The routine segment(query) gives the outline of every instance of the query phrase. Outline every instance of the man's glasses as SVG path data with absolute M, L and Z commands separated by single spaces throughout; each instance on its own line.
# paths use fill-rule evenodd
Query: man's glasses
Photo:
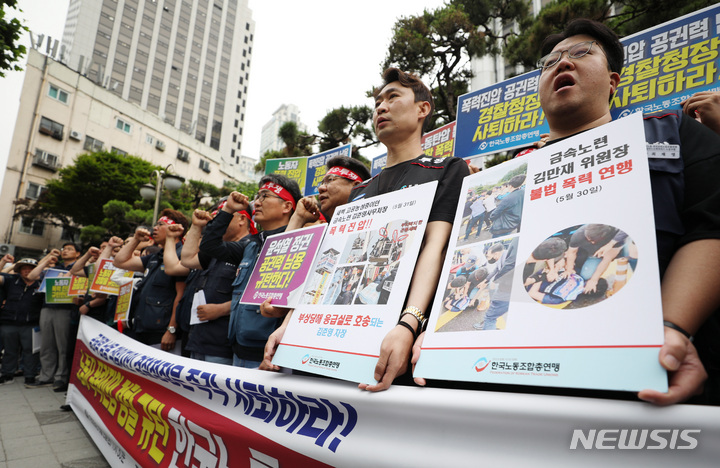
M 593 44 L 598 41 L 584 41 L 574 45 L 568 49 L 564 50 L 551 52 L 540 59 L 537 63 L 537 67 L 543 69 L 551 68 L 559 62 L 564 52 L 567 52 L 570 59 L 578 59 L 583 57 L 591 51 Z
M 277 198 L 282 200 L 283 199 L 279 196 L 274 194 L 268 191 L 261 191 L 263 192 L 258 192 L 253 199 L 253 201 L 258 202 L 256 201 L 264 202 L 268 197 Z
M 335 181 L 339 179 L 343 179 L 342 177 L 334 175 L 328 175 L 323 178 L 320 185 L 328 185 Z

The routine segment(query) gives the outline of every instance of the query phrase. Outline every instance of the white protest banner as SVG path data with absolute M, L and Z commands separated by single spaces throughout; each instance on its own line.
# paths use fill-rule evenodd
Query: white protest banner
M 278 365 L 363 383 L 375 382 L 373 375 L 382 339 L 397 323 L 415 266 L 431 205 L 416 200 L 432 200 L 438 182 L 431 182 L 368 199 L 362 199 L 337 208 L 326 233 L 306 284 L 304 295 L 296 309 L 272 362 Z
M 150 348 L 93 319 L 82 317 L 66 401 L 111 466 L 174 467 L 352 467 L 370 464 L 377 467 L 515 466 L 537 466 L 540 459 L 547 466 L 678 466 L 714 466 L 720 458 L 720 408 L 687 405 L 659 408 L 639 402 L 511 393 L 394 386 L 383 392 L 369 395 L 348 382 L 267 372 L 188 359 Z
M 634 391 L 649 388 L 667 392 L 667 377 L 657 358 L 663 339 L 662 310 L 650 183 L 642 116 L 636 114 L 585 132 L 466 178 L 431 316 L 415 376 L 453 380 Z M 465 206 L 472 212 L 464 219 Z

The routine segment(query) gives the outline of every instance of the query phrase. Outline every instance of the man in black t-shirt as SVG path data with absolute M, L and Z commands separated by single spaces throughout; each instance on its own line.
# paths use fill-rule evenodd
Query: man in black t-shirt
M 438 181 L 437 190 L 433 199 L 423 200 L 432 204 L 424 239 L 407 295 L 405 308 L 399 315 L 400 324 L 391 330 L 383 340 L 374 376 L 378 383 L 373 385 L 360 384 L 359 388 L 372 391 L 386 390 L 394 379 L 406 372 L 413 343 L 418 351 L 422 340 L 416 338 L 421 334 L 437 284 L 458 202 L 463 178 L 470 173 L 467 164 L 462 160 L 454 157 L 441 159 L 428 157 L 423 154 L 421 143 L 423 125 L 428 123 L 433 109 L 433 100 L 429 89 L 415 76 L 394 68 L 388 68 L 383 75 L 383 85 L 374 91 L 375 109 L 373 115 L 373 126 L 378 139 L 387 147 L 387 164 L 385 169 L 372 179 L 356 186 L 351 193 L 349 200 L 354 201 L 433 181 Z

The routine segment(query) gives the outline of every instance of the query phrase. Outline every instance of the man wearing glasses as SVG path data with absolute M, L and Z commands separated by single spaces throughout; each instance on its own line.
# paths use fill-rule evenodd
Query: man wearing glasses
M 241 304 L 239 301 L 245 289 L 262 245 L 268 236 L 284 232 L 301 196 L 301 192 L 297 183 L 281 175 L 271 174 L 263 176 L 259 183 L 259 190 L 254 200 L 254 220 L 264 230 L 256 235 L 247 236 L 237 242 L 225 242 L 222 238 L 236 211 L 247 210 L 250 204 L 248 197 L 238 192 L 232 192 L 228 198 L 226 203 L 211 222 L 207 224 L 200 246 L 200 252 L 225 261 L 239 264 L 233 284 L 233 293 L 228 334 L 233 350 L 233 365 L 241 367 L 258 368 L 263 358 L 264 348 L 269 335 L 279 326 L 282 319 L 263 317 L 259 312 L 259 307 L 255 305 Z
M 696 343 L 701 353 L 707 341 L 708 351 L 718 357 L 718 308 L 720 304 L 720 276 L 716 273 L 720 260 L 720 177 L 720 137 L 678 110 L 668 110 L 645 116 L 645 132 L 648 143 L 666 143 L 674 156 L 668 159 L 649 159 L 659 260 L 662 279 L 662 298 L 665 329 L 665 343 L 659 354 L 660 363 L 671 372 L 669 392 L 665 394 L 648 390 L 639 393 L 639 398 L 661 405 L 683 401 L 701 391 L 706 375 L 691 337 L 697 333 Z M 539 84 L 540 101 L 550 128 L 549 144 L 612 121 L 608 104 L 619 84 L 624 55 L 623 47 L 614 33 L 603 24 L 584 19 L 571 21 L 562 33 L 548 36 L 542 47 L 543 58 L 538 62 L 541 73 Z M 712 376 L 706 394 L 717 404 L 720 399 L 718 362 L 703 361 Z
M 292 217 L 287 229 L 293 230 L 322 222 L 330 222 L 336 208 L 347 203 L 351 190 L 365 180 L 370 179 L 370 172 L 365 165 L 358 160 L 345 156 L 336 156 L 326 161 L 327 172 L 317 189 L 319 193 L 317 197 L 311 196 L 302 198 L 298 204 L 299 208 Z
M 73 315 L 77 313 L 77 307 L 72 304 L 51 304 L 45 303 L 40 311 L 39 324 L 41 328 L 41 343 L 40 356 L 41 372 L 37 381 L 25 383 L 27 388 L 34 388 L 48 386 L 53 386 L 56 393 L 65 392 L 68 387 L 70 368 L 68 358 L 68 354 L 73 345 L 72 324 Z M 42 280 L 44 276 L 44 270 L 49 267 L 69 271 L 80 255 L 79 249 L 76 244 L 70 242 L 63 244 L 61 250 L 54 249 L 39 262 L 27 276 L 29 281 Z M 62 265 L 57 265 L 58 260 L 62 261 Z

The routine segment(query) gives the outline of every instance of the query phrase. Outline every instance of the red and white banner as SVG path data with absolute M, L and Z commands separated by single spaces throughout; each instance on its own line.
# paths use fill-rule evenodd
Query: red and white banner
M 606 466 L 611 463 L 622 465 L 687 465 L 714 466 L 720 457 L 720 408 L 681 405 L 661 409 L 643 403 L 541 395 L 402 387 L 375 394 L 359 391 L 355 384 L 333 380 L 259 371 L 187 359 L 145 346 L 90 318 L 82 316 L 67 401 L 109 463 L 115 467 L 276 467 L 355 466 L 421 467 L 498 465 L 509 466 L 565 465 Z M 622 450 L 622 431 L 637 430 L 633 450 Z

